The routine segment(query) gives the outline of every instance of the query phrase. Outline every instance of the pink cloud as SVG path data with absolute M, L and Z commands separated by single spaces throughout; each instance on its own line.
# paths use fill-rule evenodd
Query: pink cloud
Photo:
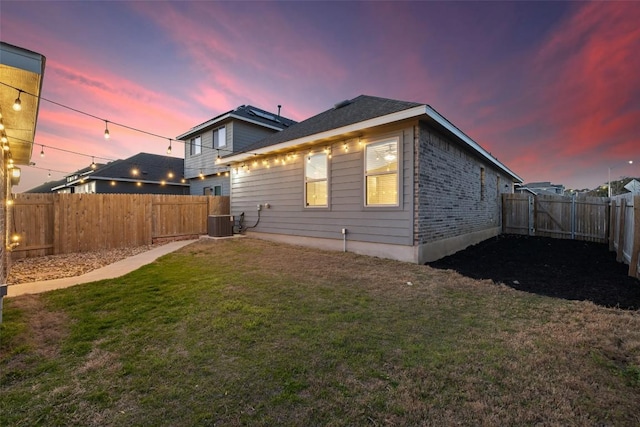
M 544 74 L 548 86 L 541 97 L 548 109 L 552 125 L 556 127 L 563 145 L 559 149 L 564 155 L 573 156 L 586 151 L 600 150 L 606 158 L 619 151 L 617 146 L 637 137 L 640 124 L 640 105 L 637 101 L 640 90 L 640 80 L 638 72 L 640 65 L 640 27 L 636 26 L 640 19 L 640 9 L 631 3 L 615 2 L 603 6 L 597 3 L 587 3 L 543 46 L 535 60 L 537 71 Z M 640 154 L 637 147 L 634 154 Z

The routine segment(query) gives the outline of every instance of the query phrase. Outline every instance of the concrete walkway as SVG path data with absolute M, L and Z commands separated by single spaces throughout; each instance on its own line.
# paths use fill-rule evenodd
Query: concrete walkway
M 198 240 L 184 240 L 171 242 L 145 252 L 126 258 L 114 263 L 79 276 L 12 285 L 8 286 L 7 293 L 7 297 L 13 297 L 25 294 L 34 294 L 59 289 L 65 288 L 76 285 L 106 279 L 110 279 L 122 276 L 141 267 L 154 261 L 158 258 L 164 255 L 175 251 Z

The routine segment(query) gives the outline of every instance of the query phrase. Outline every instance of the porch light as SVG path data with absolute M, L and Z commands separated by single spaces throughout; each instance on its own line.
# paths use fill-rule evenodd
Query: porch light
M 17 167 L 13 167 L 12 169 L 11 167 L 10 177 L 11 185 L 18 185 L 20 181 L 21 175 L 21 169 Z

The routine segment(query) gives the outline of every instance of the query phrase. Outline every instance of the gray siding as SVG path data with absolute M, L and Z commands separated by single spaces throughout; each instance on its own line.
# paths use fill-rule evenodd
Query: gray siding
M 222 186 L 222 196 L 229 196 L 230 192 L 230 177 L 225 177 L 223 173 L 221 176 L 214 175 L 205 177 L 205 179 L 200 179 L 198 178 L 190 180 L 190 195 L 204 195 L 204 189 L 207 187 L 213 188 L 218 185 Z
M 201 170 L 202 170 L 205 175 L 213 173 L 215 169 L 215 162 L 217 154 L 217 151 L 213 149 L 213 130 L 208 130 L 199 135 L 202 137 L 202 149 L 200 154 L 196 155 L 190 155 L 190 140 L 185 141 L 185 168 L 184 173 L 186 179 L 197 178 Z
M 512 179 L 482 160 L 471 152 L 425 123 L 421 123 L 416 129 L 416 168 L 415 175 L 416 197 L 415 244 L 422 244 L 458 236 L 500 226 L 501 208 L 501 192 L 511 192 Z M 481 180 L 482 168 L 484 171 L 484 191 Z
M 252 144 L 275 132 L 275 130 L 244 122 L 236 121 L 227 126 L 229 148 L 235 152 L 243 151 L 247 147 Z
M 413 127 L 406 126 L 366 135 L 361 139 L 365 142 L 392 135 L 399 135 L 402 154 L 401 180 L 402 188 L 399 207 L 389 208 L 365 208 L 364 201 L 363 147 L 359 145 L 358 139 L 348 139 L 349 152 L 343 150 L 344 139 L 332 143 L 332 157 L 329 161 L 329 208 L 304 208 L 304 160 L 308 151 L 298 151 L 296 159 L 285 165 L 275 165 L 271 156 L 272 166 L 268 169 L 260 165 L 249 173 L 241 170 L 232 174 L 231 187 L 231 212 L 233 216 L 245 212 L 245 225 L 253 226 L 258 218 L 257 205 L 269 203 L 271 208 L 261 210 L 261 219 L 255 231 L 297 236 L 342 239 L 341 228 L 348 228 L 348 240 L 405 245 L 413 245 Z M 322 143 L 313 149 L 321 150 L 329 144 Z

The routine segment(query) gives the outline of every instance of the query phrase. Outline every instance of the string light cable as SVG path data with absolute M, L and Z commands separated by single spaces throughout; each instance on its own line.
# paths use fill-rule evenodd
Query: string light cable
M 190 143 L 189 141 L 175 140 L 173 138 L 161 135 L 148 131 L 121 123 L 112 121 L 61 103 L 41 96 L 36 95 L 6 83 L 0 82 L 4 86 L 9 87 L 17 91 L 21 94 L 26 94 L 60 107 L 105 123 L 104 135 L 105 139 L 109 139 L 111 135 L 108 127 L 110 125 L 119 127 L 140 133 L 170 141 L 169 147 L 171 147 L 171 142 L 173 141 L 180 142 L 186 145 Z M 202 144 L 201 148 L 225 152 L 229 154 L 234 153 L 233 150 L 225 148 L 204 146 Z M 258 153 L 249 153 L 251 154 L 258 155 Z

